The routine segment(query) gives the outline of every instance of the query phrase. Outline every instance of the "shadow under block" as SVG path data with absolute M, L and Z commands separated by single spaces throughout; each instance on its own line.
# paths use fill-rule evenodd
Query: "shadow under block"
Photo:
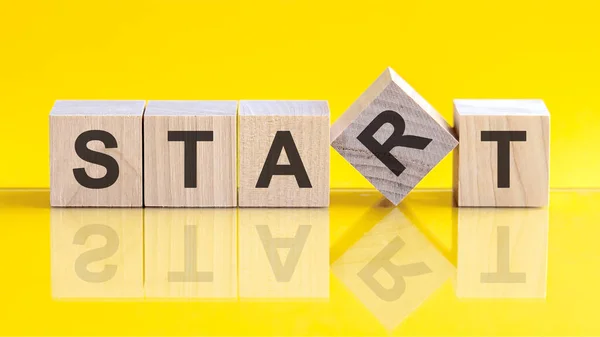
M 543 100 L 454 100 L 455 126 L 461 143 L 455 152 L 454 169 L 454 188 L 458 206 L 477 207 L 542 207 L 548 205 L 549 193 L 549 166 L 550 116 Z
M 389 214 L 367 232 L 332 265 L 332 272 L 389 331 L 397 326 L 424 302 L 434 292 L 455 273 L 455 268 L 417 228 L 395 207 Z
M 142 207 L 142 117 L 145 101 L 59 101 L 55 102 L 50 115 L 50 206 L 77 207 Z
M 236 123 L 237 101 L 149 101 L 144 116 L 144 202 L 147 207 L 233 207 L 237 206 L 236 183 Z
M 239 282 L 240 298 L 269 299 L 312 299 L 329 297 L 329 209 L 281 209 L 239 209 Z
M 51 286 L 53 298 L 92 298 L 96 299 L 135 298 L 143 298 L 143 209 L 87 209 L 55 208 L 50 210 L 51 242 Z
M 329 110 L 327 101 L 241 101 L 239 108 L 239 207 L 327 207 L 329 203 Z
M 145 209 L 144 249 L 145 253 L 145 295 L 149 298 L 211 298 L 228 299 L 237 298 L 237 252 L 236 209 Z
M 547 209 L 510 209 L 460 208 L 458 212 L 458 251 L 456 293 L 460 298 L 546 298 L 549 214 Z
M 389 67 L 348 109 L 331 127 L 331 145 L 355 168 L 388 199 L 396 205 L 458 144 L 450 127 L 439 113 L 429 104 L 406 82 Z

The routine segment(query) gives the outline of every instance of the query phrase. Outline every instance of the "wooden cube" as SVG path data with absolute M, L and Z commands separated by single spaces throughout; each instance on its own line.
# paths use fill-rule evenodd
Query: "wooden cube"
M 455 273 L 455 268 L 417 228 L 397 208 L 393 210 L 367 232 L 332 265 L 332 272 L 389 331 L 397 326 L 424 302 L 434 292 Z
M 142 123 L 145 101 L 56 101 L 50 114 L 50 168 L 51 206 L 84 207 L 142 207 Z
M 237 256 L 236 209 L 145 209 L 145 293 L 147 298 L 208 298 L 231 299 L 237 298 Z
M 329 297 L 329 218 L 327 209 L 240 209 L 239 214 L 239 282 L 240 298 L 280 298 L 309 299 Z
M 240 101 L 239 138 L 239 207 L 327 207 L 329 203 L 329 109 L 326 101 Z
M 342 156 L 396 206 L 458 143 L 453 134 L 452 130 L 440 114 L 419 95 L 412 87 L 389 67 L 348 109 L 331 127 L 331 144 Z
M 51 251 L 51 286 L 53 298 L 105 299 L 126 298 L 143 298 L 143 209 L 69 209 L 55 208 L 50 211 Z
M 144 116 L 144 193 L 146 206 L 175 207 L 233 207 L 237 206 L 236 179 L 236 123 L 237 101 L 149 101 Z
M 509 207 L 539 207 L 548 205 L 549 191 L 549 112 L 542 100 L 454 100 L 455 126 L 461 142 L 454 159 L 454 188 L 458 206 Z
M 547 209 L 471 209 L 463 208 L 458 210 L 458 254 L 456 292 L 458 297 L 467 298 L 544 298 L 546 293 L 549 215 Z

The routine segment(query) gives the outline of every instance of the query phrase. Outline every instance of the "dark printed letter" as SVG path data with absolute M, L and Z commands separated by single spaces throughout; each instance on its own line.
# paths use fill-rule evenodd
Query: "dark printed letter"
M 204 141 L 213 141 L 213 131 L 168 131 L 168 141 L 180 141 L 184 142 L 184 188 L 197 188 L 197 142 Z
M 387 110 L 382 112 L 358 135 L 357 139 L 368 149 L 387 167 L 398 177 L 404 171 L 406 167 L 401 163 L 390 153 L 392 149 L 398 146 L 409 148 L 422 150 L 426 148 L 432 140 L 427 138 L 411 135 L 404 135 L 405 127 L 405 122 L 401 115 L 392 110 Z M 394 128 L 392 135 L 382 144 L 377 141 L 374 136 L 379 129 L 386 123 L 391 124 Z
M 268 188 L 272 179 L 273 175 L 294 175 L 296 179 L 297 183 L 300 188 L 311 188 L 312 186 L 290 131 L 278 131 L 275 136 L 255 188 Z M 285 149 L 285 151 L 290 165 L 278 165 L 277 163 L 283 149 Z
M 481 131 L 481 141 L 493 141 L 497 142 L 497 172 L 498 188 L 510 188 L 510 141 L 526 141 L 526 131 Z
M 84 168 L 79 168 L 73 169 L 74 177 L 81 186 L 92 189 L 101 189 L 109 187 L 115 183 L 119 176 L 119 166 L 116 160 L 110 156 L 106 154 L 90 150 L 87 146 L 88 142 L 96 140 L 102 142 L 106 148 L 117 148 L 117 142 L 113 135 L 103 130 L 89 130 L 79 135 L 75 142 L 75 151 L 80 158 L 88 162 L 103 166 L 107 171 L 105 176 L 101 178 L 93 178 L 87 175 Z

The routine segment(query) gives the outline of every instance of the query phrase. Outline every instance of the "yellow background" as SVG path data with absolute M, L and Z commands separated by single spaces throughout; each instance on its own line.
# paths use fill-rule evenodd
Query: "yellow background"
M 193 0 L 18 1 L 0 0 L 0 187 L 47 187 L 49 183 L 48 162 L 48 113 L 55 99 L 328 99 L 334 121 L 387 66 L 391 66 L 412 85 L 451 122 L 453 98 L 543 98 L 551 111 L 551 187 L 600 187 L 600 161 L 597 149 L 600 103 L 600 36 L 598 1 L 572 0 L 567 2 L 514 0 L 401 1 L 397 0 L 343 1 L 304 0 L 255 1 Z M 332 187 L 368 187 L 368 182 L 332 150 Z M 450 187 L 451 159 L 447 159 L 420 183 L 420 187 Z

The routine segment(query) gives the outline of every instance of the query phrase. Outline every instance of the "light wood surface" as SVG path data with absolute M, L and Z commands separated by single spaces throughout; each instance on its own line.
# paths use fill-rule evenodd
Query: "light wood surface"
M 85 300 L 86 298 L 103 299 L 108 300 L 118 298 L 143 298 L 143 209 L 79 209 L 55 208 L 50 210 L 51 256 L 51 281 L 52 297 L 60 299 L 64 298 Z
M 542 100 L 455 100 L 454 105 L 455 124 L 460 142 L 455 154 L 454 177 L 454 188 L 458 206 L 506 207 L 540 207 L 548 205 L 549 189 L 549 161 L 550 115 Z M 508 146 L 508 156 L 502 156 L 499 162 L 498 152 L 502 145 L 497 141 L 489 141 L 482 132 L 489 132 L 508 131 L 518 132 L 519 137 L 514 136 Z
M 144 116 L 144 183 L 145 205 L 152 207 L 233 207 L 237 206 L 236 181 L 236 142 L 237 136 L 236 123 L 237 101 L 149 101 Z M 211 132 L 212 141 L 195 141 L 196 150 L 195 173 L 189 168 L 190 174 L 195 175 L 194 184 L 186 188 L 185 167 L 185 148 L 193 144 L 185 145 L 185 141 L 169 141 L 169 131 L 192 131 Z
M 406 82 L 389 67 L 384 72 L 331 127 L 331 144 L 343 157 L 396 206 L 458 143 L 450 127 L 439 113 L 429 104 Z M 416 136 L 426 138 L 430 140 L 423 149 L 401 146 L 397 146 L 385 151 L 376 150 L 375 153 L 359 140 L 361 133 L 373 123 L 388 115 L 400 116 L 405 126 L 403 136 Z M 368 136 L 383 146 L 393 133 L 402 131 L 400 125 L 393 126 L 389 123 L 385 123 Z M 388 153 L 406 168 L 398 175 L 375 154 L 384 155 Z
M 388 215 L 365 234 L 332 265 L 332 272 L 388 330 L 392 330 L 415 310 L 434 292 L 455 273 L 455 268 L 415 226 L 397 209 L 393 209 Z
M 81 207 L 142 207 L 142 117 L 145 101 L 56 101 L 50 115 L 50 184 L 51 192 L 50 201 L 52 206 Z M 116 161 L 119 170 L 118 177 L 110 186 L 103 188 L 91 188 L 83 186 L 75 178 L 74 169 L 84 169 L 85 174 L 91 178 L 97 179 L 107 176 L 107 168 L 82 159 L 75 150 L 75 142 L 82 134 L 86 135 L 92 130 L 108 132 L 116 142 L 117 147 L 109 147 L 97 140 L 89 141 L 85 147 L 89 150 L 110 156 Z
M 327 207 L 329 203 L 329 109 L 326 101 L 240 101 L 239 113 L 239 207 Z M 278 166 L 291 165 L 292 168 L 298 168 L 297 161 L 289 162 L 292 154 L 287 152 L 288 147 L 283 149 L 273 146 L 276 139 L 290 140 L 296 149 L 310 185 L 301 185 L 296 175 L 273 175 L 267 187 L 257 188 L 261 173 L 269 168 L 265 166 L 269 152 L 273 151 L 274 158 L 278 158 L 276 162 Z
M 476 209 L 460 208 L 458 212 L 458 255 L 456 292 L 458 297 L 467 298 L 544 298 L 546 294 L 549 214 L 547 209 Z
M 144 234 L 145 244 L 145 294 L 147 298 L 211 298 L 228 299 L 237 298 L 237 254 L 236 209 L 145 209 L 145 230 Z
M 239 267 L 240 277 L 239 282 L 240 298 L 271 299 L 293 298 L 298 299 L 329 298 L 329 217 L 327 209 L 239 209 Z

